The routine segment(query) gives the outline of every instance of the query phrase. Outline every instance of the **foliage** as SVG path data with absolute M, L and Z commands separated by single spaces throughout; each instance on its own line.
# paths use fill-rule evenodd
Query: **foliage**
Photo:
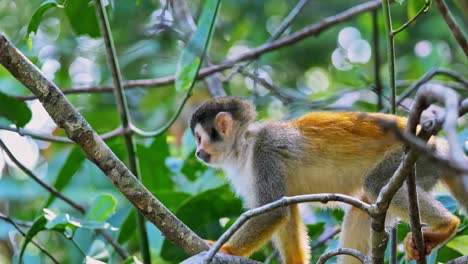
M 296 3 L 284 0 L 266 1 L 229 0 L 219 1 L 185 1 L 199 28 L 190 36 L 189 30 L 175 15 L 174 10 L 155 1 L 111 1 L 107 9 L 123 77 L 128 80 L 176 76 L 175 84 L 126 90 L 133 125 L 144 130 L 154 130 L 163 127 L 177 111 L 185 92 L 193 95 L 169 131 L 150 138 L 135 137 L 141 181 L 157 198 L 188 226 L 203 238 L 216 239 L 232 224 L 242 211 L 241 202 L 230 190 L 221 172 L 201 165 L 194 157 L 194 142 L 186 127 L 188 115 L 200 101 L 208 98 L 204 82 L 193 82 L 200 67 L 219 63 L 265 43 Z M 16 157 L 22 162 L 35 155 L 29 168 L 44 181 L 87 209 L 83 215 L 33 182 L 0 151 L 0 211 L 17 220 L 26 221 L 26 237 L 15 236 L 15 244 L 10 244 L 9 233 L 18 234 L 12 226 L 0 219 L 0 263 L 11 263 L 22 257 L 23 263 L 49 262 L 48 258 L 29 242 L 37 241 L 63 263 L 82 263 L 84 259 L 116 263 L 122 262 L 115 249 L 94 230 L 104 229 L 131 254 L 125 263 L 139 263 L 140 254 L 136 230 L 137 224 L 136 215 L 132 207 L 95 165 L 88 161 L 77 146 L 27 139 L 36 149 Z M 366 13 L 338 24 L 319 35 L 261 56 L 245 68 L 279 87 L 289 96 L 299 99 L 289 104 L 282 102 L 275 93 L 231 69 L 223 73 L 227 94 L 254 98 L 261 119 L 289 119 L 308 111 L 322 108 L 367 111 L 377 111 L 376 96 L 371 90 L 374 84 L 374 64 L 375 50 L 371 48 L 373 28 L 371 14 Z M 104 48 L 92 1 L 0 0 L 0 30 L 51 80 L 65 91 L 78 87 L 99 86 L 112 83 Z M 423 16 L 395 38 L 397 53 L 397 78 L 400 82 L 399 94 L 431 68 L 446 68 L 468 77 L 467 59 L 435 9 L 431 5 Z M 31 94 L 4 69 L 0 67 L 0 125 L 22 127 L 56 136 L 66 136 L 61 129 L 55 127 L 42 110 L 32 109 L 32 105 L 14 97 Z M 109 93 L 68 94 L 69 99 L 92 125 L 93 129 L 102 134 L 119 127 L 120 121 L 114 97 Z M 356 1 L 310 1 L 283 35 L 283 37 L 362 2 Z M 312 209 L 307 205 L 304 210 L 312 243 L 339 226 L 343 217 L 343 210 Z M 156 228 L 149 227 L 151 252 L 154 263 L 177 263 L 187 256 L 166 240 Z M 458 256 L 467 255 L 468 233 L 466 216 L 460 215 L 463 230 L 445 246 L 434 251 L 431 256 L 432 262 L 445 262 Z M 395 28 L 414 16 L 423 5 L 423 1 L 403 0 L 391 7 Z M 121 160 L 126 161 L 128 157 L 121 136 L 105 141 Z M 322 252 L 336 248 L 338 234 L 312 250 L 315 261 Z M 458 213 L 459 208 L 449 196 L 440 196 L 439 200 L 452 211 Z M 252 258 L 263 261 L 272 254 L 271 246 L 266 246 Z M 20 145 L 18 141 L 7 141 L 9 133 L 0 129 L 0 136 L 11 150 Z M 409 229 L 407 224 L 399 223 L 398 240 L 400 244 Z M 384 28 L 379 11 L 379 43 L 385 43 Z M 462 17 L 463 7 L 452 5 L 451 9 L 457 17 Z M 382 79 L 388 80 L 384 59 L 379 68 Z M 435 80 L 457 87 L 449 78 L 437 76 Z M 466 147 L 466 128 L 459 139 Z M 384 98 L 390 93 L 388 87 L 384 80 Z M 398 254 L 400 264 L 405 262 L 401 249 Z M 317 106 L 308 103 L 327 101 Z M 459 90 L 464 98 L 467 90 Z M 381 60 L 384 53 L 381 46 Z

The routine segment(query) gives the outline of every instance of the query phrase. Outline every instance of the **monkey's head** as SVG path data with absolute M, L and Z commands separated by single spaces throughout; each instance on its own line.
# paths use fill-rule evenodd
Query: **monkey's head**
M 248 101 L 235 97 L 222 97 L 209 100 L 200 105 L 194 112 L 190 120 L 190 127 L 195 139 L 197 147 L 196 155 L 198 159 L 207 164 L 214 167 L 219 167 L 228 158 L 232 151 L 237 137 L 247 125 L 255 121 L 256 115 L 255 107 Z

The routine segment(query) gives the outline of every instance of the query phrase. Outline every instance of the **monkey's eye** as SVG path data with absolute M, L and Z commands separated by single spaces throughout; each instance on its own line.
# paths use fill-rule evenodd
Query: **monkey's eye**
M 196 139 L 197 143 L 200 143 L 201 141 L 201 136 L 198 134 L 196 134 Z

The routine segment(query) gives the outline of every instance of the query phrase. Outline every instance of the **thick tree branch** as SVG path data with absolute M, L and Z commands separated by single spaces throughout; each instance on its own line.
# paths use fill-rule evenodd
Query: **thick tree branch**
M 90 160 L 94 163 L 111 179 L 114 184 L 130 202 L 134 204 L 147 219 L 157 226 L 168 239 L 179 246 L 187 253 L 192 255 L 208 249 L 208 245 L 179 220 L 158 200 L 146 189 L 114 154 L 72 105 L 59 89 L 51 82 L 18 50 L 6 39 L 4 35 L 0 33 L 0 63 L 17 79 L 35 94 L 57 125 L 65 130 L 69 138 L 77 142 Z

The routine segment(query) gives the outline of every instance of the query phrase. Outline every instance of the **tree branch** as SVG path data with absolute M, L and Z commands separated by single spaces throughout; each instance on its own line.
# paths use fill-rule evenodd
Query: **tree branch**
M 213 247 L 211 247 L 206 257 L 206 261 L 209 263 L 224 243 L 226 243 L 233 234 L 246 222 L 251 218 L 264 213 L 271 211 L 275 209 L 293 204 L 308 202 L 316 202 L 327 203 L 331 201 L 337 201 L 349 204 L 369 214 L 371 213 L 371 206 L 368 204 L 350 196 L 339 194 L 314 194 L 310 195 L 302 195 L 289 197 L 285 197 L 273 202 L 244 212 L 236 221 L 217 241 Z
M 466 38 L 461 30 L 457 24 L 453 16 L 447 6 L 444 0 L 435 0 L 437 7 L 439 11 L 456 40 L 464 52 L 466 57 L 467 55 L 468 57 L 468 42 Z
M 95 0 L 95 8 L 101 32 L 105 45 L 107 58 L 111 73 L 113 82 L 114 94 L 115 95 L 121 122 L 124 131 L 128 131 L 131 123 L 129 111 L 122 83 L 122 78 L 119 66 L 116 52 L 106 11 L 101 0 Z M 146 230 L 145 220 L 142 214 L 137 214 L 137 228 L 139 235 L 141 253 L 145 264 L 151 264 L 151 259 L 147 229 Z M 140 179 L 137 162 L 136 147 L 131 133 L 128 132 L 123 134 L 130 170 L 139 181 Z
M 320 22 L 307 27 L 295 33 L 270 43 L 267 43 L 243 53 L 234 58 L 225 61 L 218 65 L 210 66 L 200 69 L 197 79 L 202 79 L 212 74 L 232 68 L 233 66 L 242 61 L 258 58 L 264 54 L 292 45 L 311 36 L 317 36 L 326 30 L 338 24 L 369 11 L 375 10 L 380 7 L 380 0 L 372 0 L 348 9 L 336 15 L 325 18 Z M 144 87 L 157 87 L 172 84 L 176 81 L 174 75 L 155 79 L 131 80 L 123 83 L 124 88 L 129 89 Z M 65 89 L 61 92 L 65 94 L 92 93 L 113 92 L 112 86 L 89 86 L 79 88 Z M 15 97 L 24 100 L 31 100 L 37 98 L 34 96 L 17 96 Z
M 340 255 L 347 255 L 352 256 L 356 258 L 365 264 L 371 264 L 372 262 L 370 258 L 366 256 L 362 253 L 357 250 L 349 248 L 337 248 L 339 249 L 332 250 L 326 253 L 321 255 L 317 262 L 317 264 L 322 264 L 326 263 L 327 260 L 335 256 Z
M 72 105 L 55 84 L 46 79 L 44 75 L 0 33 L 0 63 L 17 79 L 21 82 L 37 96 L 58 127 L 64 128 L 69 138 L 77 142 L 90 160 L 94 163 L 111 179 L 114 184 L 130 202 L 136 206 L 145 217 L 158 227 L 168 240 L 176 244 L 188 254 L 192 255 L 208 249 L 208 245 L 176 217 L 158 200 L 146 189 L 114 154 Z
M 7 216 L 1 213 L 0 214 L 0 219 L 1 219 L 9 223 L 24 237 L 26 237 L 26 234 L 14 220 Z M 50 258 L 53 263 L 59 264 L 60 262 L 56 259 L 42 246 L 33 240 L 31 240 L 31 243 L 35 245 L 38 249 Z

